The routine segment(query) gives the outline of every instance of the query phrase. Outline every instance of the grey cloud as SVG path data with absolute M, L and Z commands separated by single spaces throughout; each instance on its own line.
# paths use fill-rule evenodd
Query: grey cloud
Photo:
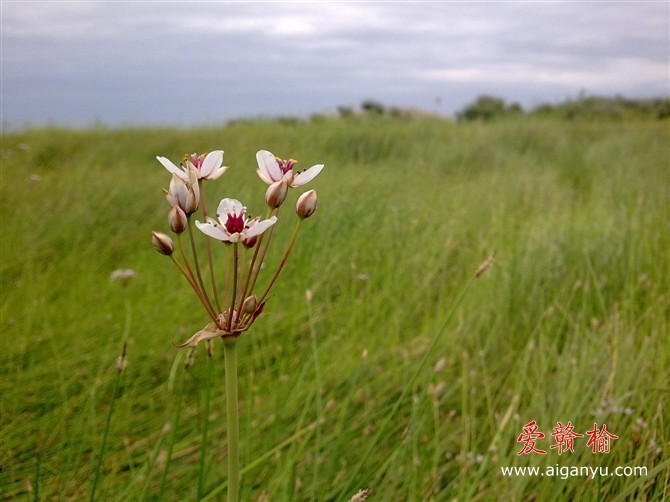
M 584 88 L 591 92 L 663 93 L 668 91 L 668 5 L 655 3 L 282 3 L 23 2 L 3 4 L 3 122 L 16 123 L 53 119 L 65 122 L 108 121 L 212 121 L 248 114 L 309 113 L 370 97 L 410 106 L 431 106 L 435 95 L 446 95 L 450 112 L 481 93 L 490 92 L 527 102 L 563 98 Z

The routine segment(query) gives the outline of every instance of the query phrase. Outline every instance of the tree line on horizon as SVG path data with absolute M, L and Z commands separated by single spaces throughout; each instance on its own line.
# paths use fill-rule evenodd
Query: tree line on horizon
M 670 98 L 629 98 L 617 95 L 612 97 L 580 95 L 576 98 L 554 104 L 544 103 L 526 110 L 517 102 L 508 102 L 503 98 L 490 95 L 481 95 L 455 114 L 455 119 L 460 122 L 473 121 L 489 121 L 506 117 L 522 116 L 553 117 L 571 120 L 576 119 L 624 119 L 639 118 L 660 120 L 670 118 Z M 356 115 L 373 116 L 386 116 L 404 118 L 409 118 L 428 114 L 419 110 L 386 105 L 373 99 L 365 99 L 358 110 L 345 106 L 338 107 L 339 117 L 346 118 Z

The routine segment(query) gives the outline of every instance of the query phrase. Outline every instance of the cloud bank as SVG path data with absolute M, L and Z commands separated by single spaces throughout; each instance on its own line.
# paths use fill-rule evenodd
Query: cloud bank
M 239 2 L 22 2 L 2 2 L 2 122 L 11 125 L 50 122 L 84 126 L 98 120 L 107 123 L 193 124 L 224 121 L 238 116 L 304 114 L 332 110 L 339 105 L 356 106 L 366 97 L 401 106 L 413 106 L 450 114 L 485 92 L 530 105 L 574 97 L 580 92 L 648 97 L 669 95 L 670 5 L 666 2 L 568 2 L 558 3 L 490 2 Z

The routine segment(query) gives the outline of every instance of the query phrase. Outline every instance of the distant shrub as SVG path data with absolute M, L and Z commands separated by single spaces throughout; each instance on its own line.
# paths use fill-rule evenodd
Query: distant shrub
M 591 119 L 623 120 L 637 118 L 644 118 L 665 119 L 670 117 L 670 99 L 665 98 L 647 99 L 632 99 L 619 96 L 611 97 L 589 96 L 581 93 L 578 98 L 554 105 L 550 104 L 543 104 L 537 107 L 532 111 L 532 115 L 545 116 L 554 116 L 568 120 Z
M 386 111 L 384 105 L 376 101 L 372 100 L 366 100 L 361 103 L 361 109 L 366 113 L 370 115 L 383 115 Z
M 345 106 L 339 106 L 337 109 L 338 113 L 341 118 L 345 118 L 350 117 L 354 114 L 354 112 L 353 108 Z
M 507 107 L 507 113 L 514 114 L 522 114 L 525 112 L 524 111 L 522 107 L 519 103 L 514 102 Z
M 280 116 L 275 119 L 277 123 L 281 124 L 282 125 L 296 125 L 300 123 L 300 119 L 298 117 L 292 116 Z
M 310 116 L 310 121 L 313 123 L 319 123 L 324 122 L 327 120 L 327 116 L 321 113 L 315 113 Z
M 514 103 L 508 106 L 503 99 L 487 95 L 482 95 L 477 98 L 475 102 L 465 107 L 462 111 L 457 113 L 457 119 L 461 121 L 471 121 L 476 120 L 489 121 L 506 115 L 523 113 L 523 109 L 518 103 Z

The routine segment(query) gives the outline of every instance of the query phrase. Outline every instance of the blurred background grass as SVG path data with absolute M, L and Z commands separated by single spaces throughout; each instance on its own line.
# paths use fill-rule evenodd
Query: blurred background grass
M 179 160 L 184 153 L 224 149 L 229 172 L 206 188 L 210 207 L 223 197 L 239 198 L 255 214 L 264 214 L 264 186 L 255 175 L 257 149 L 300 160 L 297 169 L 324 162 L 326 169 L 310 184 L 319 194 L 319 211 L 308 221 L 262 316 L 239 343 L 242 452 L 243 500 L 347 500 L 358 488 L 371 487 L 373 500 L 597 499 L 601 498 L 662 499 L 669 487 L 668 321 L 670 149 L 667 121 L 633 119 L 606 121 L 513 116 L 494 122 L 455 123 L 430 117 L 352 116 L 311 120 L 253 120 L 200 129 L 36 129 L 2 135 L 1 471 L 2 497 L 77 500 L 88 497 L 109 406 L 124 326 L 129 322 L 128 363 L 117 398 L 97 493 L 100 500 L 137 500 L 157 498 L 172 427 L 174 446 L 163 495 L 166 500 L 195 499 L 201 429 L 208 418 L 211 442 L 204 471 L 205 493 L 216 493 L 225 481 L 224 410 L 222 349 L 215 346 L 210 415 L 204 417 L 207 367 L 203 348 L 190 369 L 183 369 L 184 354 L 173 348 L 207 323 L 206 314 L 176 270 L 150 245 L 150 230 L 166 230 L 167 207 L 160 192 L 170 181 L 155 155 Z M 597 422 L 618 436 L 610 454 L 595 455 L 577 440 L 574 453 L 518 456 L 517 437 L 532 419 L 546 435 L 545 451 L 557 421 L 571 421 L 582 434 Z M 454 301 L 479 264 L 497 249 L 495 267 L 476 281 L 379 444 L 371 443 Z M 502 477 L 501 465 L 647 466 L 646 477 L 558 478 Z M 293 224 L 280 220 L 269 261 L 279 261 Z M 126 288 L 108 280 L 111 271 L 131 267 L 138 275 Z M 359 466 L 362 455 L 373 444 L 373 453 Z M 314 294 L 308 307 L 304 291 Z

